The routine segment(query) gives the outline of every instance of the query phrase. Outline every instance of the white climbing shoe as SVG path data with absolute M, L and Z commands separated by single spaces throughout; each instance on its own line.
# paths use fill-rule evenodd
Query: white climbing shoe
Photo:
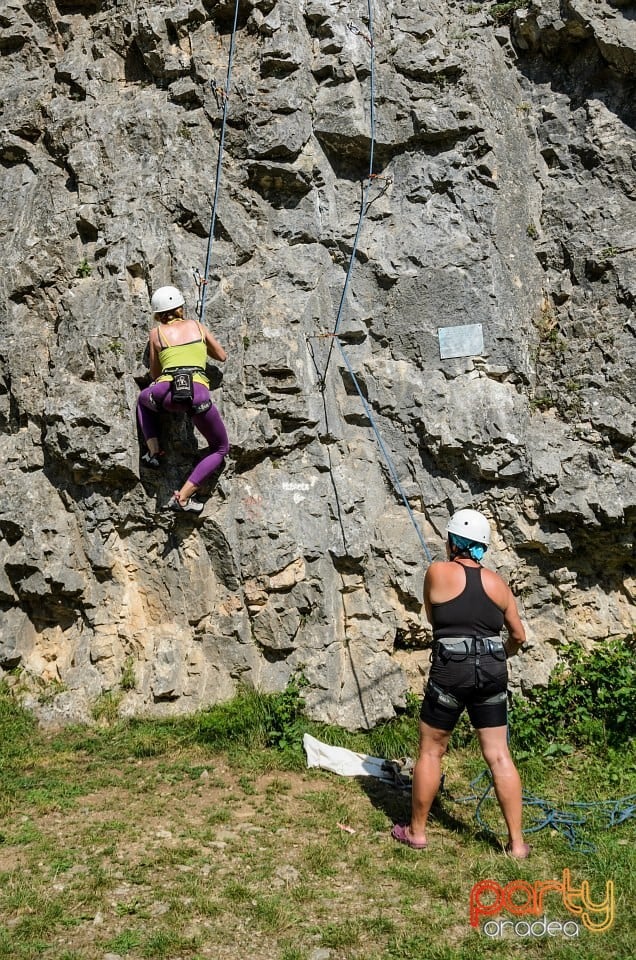
M 152 454 L 148 451 L 142 455 L 141 460 L 143 465 L 151 469 L 159 469 L 161 465 L 160 457 L 164 456 L 162 451 L 156 454 Z
M 181 502 L 175 494 L 166 505 L 167 509 L 178 513 L 183 512 L 190 512 L 196 514 L 200 514 L 203 509 L 203 504 L 191 498 L 184 503 Z

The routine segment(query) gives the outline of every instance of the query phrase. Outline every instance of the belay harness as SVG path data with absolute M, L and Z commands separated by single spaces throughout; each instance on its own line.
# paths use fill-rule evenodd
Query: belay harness
M 487 685 L 487 681 L 491 678 L 484 674 L 482 662 L 482 656 L 489 655 L 499 662 L 505 662 L 506 654 L 503 642 L 499 636 L 483 637 L 446 637 L 435 641 L 433 648 L 433 659 L 438 658 L 444 665 L 450 662 L 455 663 L 461 663 L 473 657 L 475 670 L 475 688 L 479 690 Z M 428 688 L 435 700 L 452 709 L 457 709 L 461 704 L 449 690 L 444 690 L 429 679 Z M 495 693 L 482 702 L 486 704 L 493 704 L 505 701 L 508 693 L 504 690 Z

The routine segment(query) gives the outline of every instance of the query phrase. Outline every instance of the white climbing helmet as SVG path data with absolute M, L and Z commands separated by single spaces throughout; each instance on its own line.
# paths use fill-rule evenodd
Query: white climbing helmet
M 151 298 L 151 306 L 153 313 L 163 313 L 177 308 L 184 305 L 185 301 L 183 295 L 179 289 L 173 286 L 164 286 L 157 289 L 153 294 Z
M 447 533 L 452 533 L 478 543 L 488 546 L 490 542 L 490 524 L 486 517 L 478 511 L 471 509 L 461 509 L 453 514 L 447 526 Z

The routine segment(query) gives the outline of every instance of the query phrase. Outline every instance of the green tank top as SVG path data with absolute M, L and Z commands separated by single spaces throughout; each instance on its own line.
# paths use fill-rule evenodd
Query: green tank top
M 207 355 L 207 349 L 203 333 L 201 330 L 201 339 L 178 345 L 169 345 L 163 346 L 164 342 L 158 327 L 158 340 L 163 348 L 159 351 L 158 357 L 162 372 L 157 381 L 169 381 L 173 379 L 172 375 L 168 373 L 164 374 L 163 371 L 178 367 L 198 367 L 198 371 L 193 373 L 193 380 L 209 387 L 209 381 L 205 374 Z

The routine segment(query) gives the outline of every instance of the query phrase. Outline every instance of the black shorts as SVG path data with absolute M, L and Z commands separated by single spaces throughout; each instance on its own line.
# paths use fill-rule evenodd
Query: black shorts
M 507 667 L 505 650 L 501 641 L 497 638 L 482 639 L 467 639 L 459 643 L 445 644 L 441 641 L 436 643 L 431 670 L 420 713 L 420 719 L 432 727 L 451 732 L 465 708 L 474 727 L 480 729 L 507 725 Z

